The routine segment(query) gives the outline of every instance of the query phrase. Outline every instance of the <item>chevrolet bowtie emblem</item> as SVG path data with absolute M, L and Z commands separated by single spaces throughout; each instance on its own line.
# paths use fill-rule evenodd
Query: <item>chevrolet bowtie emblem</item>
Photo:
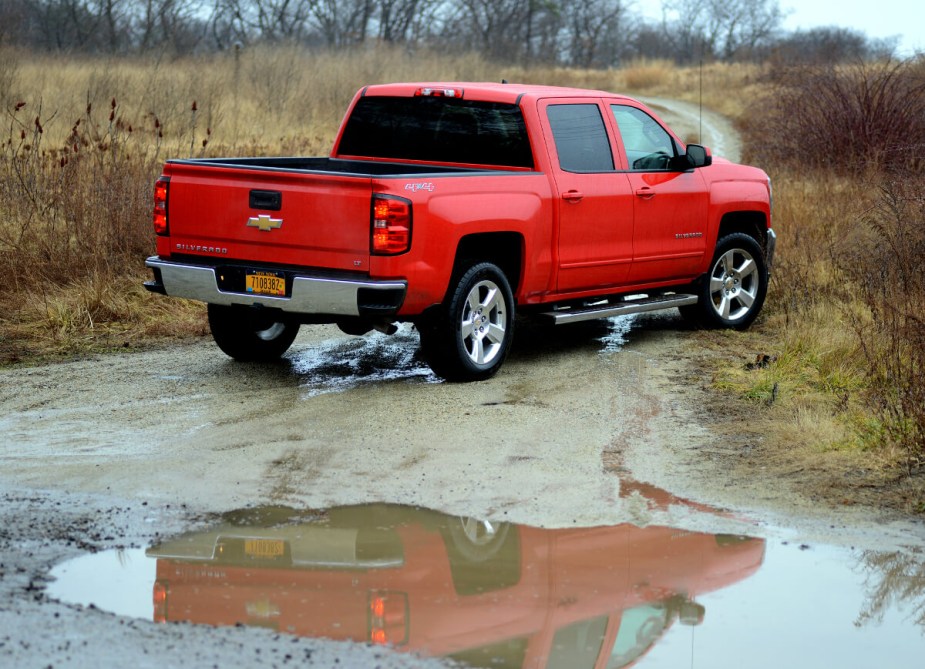
M 255 227 L 262 231 L 266 232 L 271 230 L 280 228 L 283 223 L 283 219 L 274 219 L 267 215 L 260 215 L 258 216 L 249 218 L 246 225 L 249 227 Z

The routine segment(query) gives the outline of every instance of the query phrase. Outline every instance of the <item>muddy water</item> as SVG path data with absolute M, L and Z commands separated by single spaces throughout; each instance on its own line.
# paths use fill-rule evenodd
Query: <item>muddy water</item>
M 86 556 L 56 567 L 48 592 L 53 598 L 159 622 L 257 626 L 291 634 L 388 645 L 401 651 L 451 658 L 475 667 L 587 667 L 662 666 L 721 667 L 920 666 L 925 653 L 925 555 L 866 552 L 656 526 L 621 525 L 551 529 L 457 517 L 417 507 L 375 504 L 301 512 L 281 506 L 223 513 L 209 529 L 180 536 L 142 550 L 113 551 Z

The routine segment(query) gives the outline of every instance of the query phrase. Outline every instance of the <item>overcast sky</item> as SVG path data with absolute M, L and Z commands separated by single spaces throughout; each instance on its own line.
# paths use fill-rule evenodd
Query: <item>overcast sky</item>
M 804 0 L 781 0 L 780 7 L 789 13 L 784 26 L 788 30 L 805 29 L 821 26 L 836 26 L 860 30 L 870 37 L 883 38 L 900 35 L 900 55 L 908 56 L 917 51 L 925 51 L 925 3 L 920 0 Z
M 836 26 L 858 30 L 873 38 L 900 37 L 898 56 L 908 57 L 917 52 L 925 52 L 925 2 L 921 0 L 779 0 L 780 6 L 788 15 L 783 26 L 787 31 L 804 30 L 815 27 Z M 636 0 L 634 7 L 649 19 L 660 20 L 662 3 L 645 0 Z

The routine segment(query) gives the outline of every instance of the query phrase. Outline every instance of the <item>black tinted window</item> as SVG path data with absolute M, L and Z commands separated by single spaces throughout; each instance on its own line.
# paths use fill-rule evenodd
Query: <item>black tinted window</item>
M 550 105 L 546 110 L 555 141 L 561 169 L 572 172 L 595 172 L 612 171 L 614 167 L 612 154 L 603 119 L 598 106 L 594 104 L 566 104 L 562 105 Z
M 349 119 L 339 146 L 339 154 L 391 159 L 533 168 L 533 159 L 522 114 L 517 105 L 421 96 L 412 98 L 366 97 L 358 102 Z

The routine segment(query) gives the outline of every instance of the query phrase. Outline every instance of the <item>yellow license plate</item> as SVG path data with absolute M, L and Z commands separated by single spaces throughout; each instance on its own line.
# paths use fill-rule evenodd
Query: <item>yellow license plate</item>
M 253 271 L 246 274 L 246 292 L 264 295 L 285 296 L 286 290 L 285 277 L 280 274 L 268 272 L 261 272 Z
M 281 540 L 257 539 L 245 540 L 244 550 L 246 555 L 250 557 L 265 558 L 274 558 L 284 556 L 285 541 Z

